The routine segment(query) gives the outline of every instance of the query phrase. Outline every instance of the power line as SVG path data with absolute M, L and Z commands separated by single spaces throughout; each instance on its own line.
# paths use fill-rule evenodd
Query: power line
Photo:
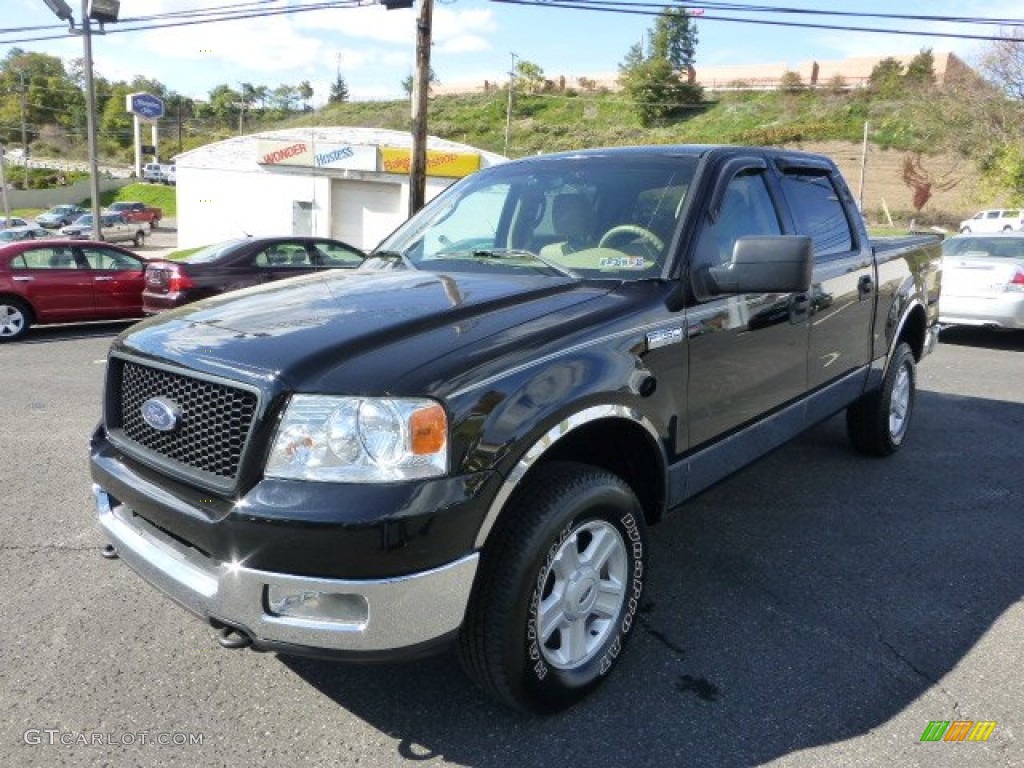
M 861 32 L 897 35 L 991 41 L 1003 41 L 1007 37 L 999 35 L 986 35 L 949 32 L 840 25 L 733 16 L 721 16 L 705 14 L 691 18 L 701 21 L 721 21 L 782 27 Z M 512 5 L 649 16 L 659 16 L 665 9 L 664 4 L 644 3 L 604 2 L 597 0 L 490 0 L 493 2 Z M 952 21 L 953 17 L 940 18 L 936 17 L 936 21 L 951 23 L 983 23 L 982 19 L 969 19 L 957 22 Z M 1024 24 L 1024 20 L 1006 20 L 1008 26 Z M 780 12 L 773 8 L 764 8 L 761 12 Z M 866 17 L 868 14 L 850 13 L 857 17 Z M 808 13 L 827 13 L 819 11 L 804 11 Z M 749 12 L 750 7 L 744 7 L 744 11 Z M 840 12 L 829 12 L 836 15 Z

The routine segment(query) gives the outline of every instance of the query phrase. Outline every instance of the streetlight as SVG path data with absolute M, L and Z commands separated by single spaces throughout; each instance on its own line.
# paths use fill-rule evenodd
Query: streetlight
M 96 135 L 96 112 L 91 39 L 91 20 L 99 21 L 101 33 L 105 22 L 117 22 L 119 10 L 119 0 L 81 0 L 81 33 L 76 31 L 74 25 L 73 11 L 65 0 L 43 0 L 47 7 L 62 21 L 68 21 L 71 32 L 82 35 L 83 39 L 86 99 L 87 136 L 90 176 L 90 189 L 92 200 L 92 238 L 98 241 L 101 237 L 100 218 L 100 198 Z

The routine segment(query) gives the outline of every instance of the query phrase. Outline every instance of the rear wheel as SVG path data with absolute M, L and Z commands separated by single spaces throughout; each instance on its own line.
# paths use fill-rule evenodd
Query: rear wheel
M 633 624 L 643 589 L 647 556 L 646 537 L 640 505 L 631 489 L 618 476 L 580 464 L 555 463 L 538 468 L 513 498 L 487 544 L 460 638 L 460 656 L 464 669 L 485 693 L 510 707 L 537 712 L 552 712 L 573 705 L 599 685 L 618 661 Z
M 848 407 L 846 414 L 848 435 L 855 448 L 865 454 L 884 457 L 890 455 L 899 449 L 909 429 L 916 393 L 916 370 L 914 356 L 908 344 L 900 342 L 897 346 L 885 375 L 880 389 L 867 395 Z
M 145 239 L 145 235 L 143 231 L 139 229 L 136 233 L 133 239 L 133 243 L 136 248 L 140 248 L 143 246 Z
M 30 308 L 22 301 L 16 298 L 0 297 L 0 342 L 10 341 L 20 338 L 26 334 L 32 322 L 32 316 Z

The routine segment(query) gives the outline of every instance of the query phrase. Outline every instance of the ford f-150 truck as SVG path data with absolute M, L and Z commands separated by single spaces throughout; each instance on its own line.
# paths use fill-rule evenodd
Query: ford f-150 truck
M 111 543 L 107 551 L 219 631 L 222 645 L 359 660 L 417 656 L 456 641 L 465 670 L 488 695 L 515 708 L 551 712 L 575 703 L 601 682 L 622 656 L 649 576 L 647 529 L 691 497 L 818 422 L 844 410 L 854 448 L 883 457 L 905 444 L 915 403 L 916 365 L 935 343 L 939 290 L 940 243 L 930 235 L 871 242 L 849 191 L 832 162 L 820 156 L 762 148 L 678 146 L 583 151 L 524 159 L 484 169 L 446 190 L 381 244 L 364 269 L 317 274 L 249 289 L 167 312 L 124 331 L 109 352 L 102 420 L 91 441 L 91 468 L 100 526 Z
M 133 223 L 147 223 L 151 231 L 158 226 L 162 218 L 162 208 L 149 206 L 141 202 L 133 201 L 120 201 L 112 204 L 108 207 L 107 212 L 121 214 L 127 220 Z

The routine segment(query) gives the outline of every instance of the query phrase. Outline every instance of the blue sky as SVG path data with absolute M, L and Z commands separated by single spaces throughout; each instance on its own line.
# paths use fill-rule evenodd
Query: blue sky
M 401 97 L 401 81 L 413 70 L 416 9 L 388 11 L 381 6 L 335 9 L 167 29 L 114 34 L 94 38 L 95 71 L 110 79 L 128 79 L 137 74 L 156 79 L 187 96 L 202 98 L 217 84 L 246 82 L 271 86 L 308 80 L 315 89 L 314 104 L 323 104 L 339 64 L 353 100 Z M 613 73 L 631 45 L 643 38 L 654 17 L 466 0 L 435 0 L 433 67 L 442 84 L 505 80 L 513 55 L 539 65 L 550 78 L 563 75 L 572 83 L 577 77 Z M 784 62 L 793 67 L 808 59 L 829 60 L 850 56 L 914 53 L 927 46 L 936 51 L 954 51 L 970 62 L 986 44 L 977 41 L 830 30 L 798 29 L 698 18 L 697 70 L 702 66 Z M 876 0 L 863 0 L 855 6 L 858 12 L 1024 19 L 1024 8 L 1019 1 L 908 0 L 898 4 Z M 236 5 L 245 0 L 121 0 L 121 18 Z M 58 23 L 42 0 L 4 0 L 0 30 Z M 810 23 L 843 24 L 912 30 L 957 31 L 955 27 L 924 22 L 816 17 L 802 17 Z M 70 35 L 61 40 L 17 43 L 18 47 L 71 59 L 82 56 L 81 39 Z M 786 8 L 849 11 L 852 3 L 788 0 Z M 313 0 L 249 0 L 250 5 L 268 8 L 307 5 Z M 11 41 L 34 33 L 0 33 L 0 56 L 6 55 Z M 725 13 L 706 8 L 705 16 L 755 16 L 750 13 Z M 78 18 L 82 0 L 67 0 Z M 962 24 L 961 31 L 985 32 Z M 794 19 L 775 15 L 760 18 Z

